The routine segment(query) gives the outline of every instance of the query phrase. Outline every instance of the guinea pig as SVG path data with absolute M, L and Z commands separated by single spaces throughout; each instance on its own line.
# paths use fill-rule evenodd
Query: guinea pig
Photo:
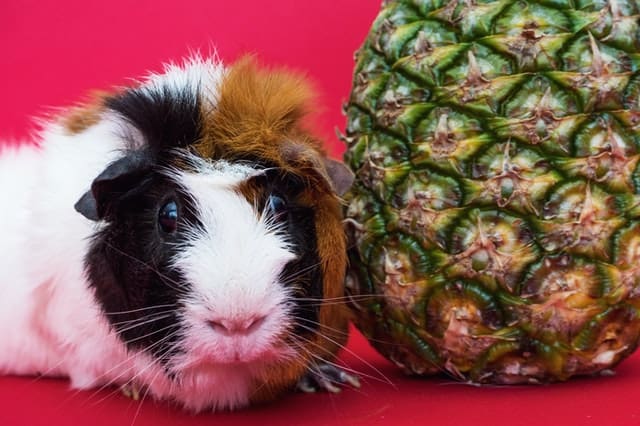
M 250 56 L 228 67 L 216 59 L 195 57 L 112 93 L 102 93 L 93 100 L 47 121 L 35 142 L 0 152 L 0 222 L 5 226 L 0 242 L 0 372 L 7 374 L 59 376 L 68 377 L 73 388 L 84 389 L 113 385 L 136 389 L 155 398 L 172 401 L 191 411 L 231 409 L 274 398 L 300 383 L 302 388 L 335 390 L 338 384 L 358 384 L 355 377 L 336 367 L 335 358 L 347 335 L 346 307 L 341 302 L 346 259 L 340 196 L 352 184 L 352 174 L 340 162 L 330 159 L 306 126 L 313 99 L 306 79 L 288 71 L 260 68 Z

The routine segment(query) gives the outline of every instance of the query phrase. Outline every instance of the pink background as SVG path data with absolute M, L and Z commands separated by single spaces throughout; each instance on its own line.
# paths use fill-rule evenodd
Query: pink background
M 361 44 L 378 9 L 378 0 L 352 0 L 330 1 L 290 0 L 234 1 L 224 0 L 163 2 L 148 0 L 79 1 L 1 0 L 0 11 L 0 140 L 23 140 L 29 136 L 33 116 L 42 116 L 53 109 L 83 100 L 88 91 L 127 83 L 128 78 L 144 75 L 148 69 L 159 71 L 163 62 L 179 60 L 195 49 L 206 53 L 215 47 L 223 61 L 230 62 L 245 52 L 254 52 L 267 64 L 283 65 L 306 72 L 320 91 L 318 129 L 335 158 L 344 151 L 333 130 L 345 127 L 341 107 L 350 90 L 354 51 Z M 451 382 L 443 378 L 415 379 L 404 377 L 396 368 L 376 354 L 358 334 L 354 332 L 341 361 L 364 376 L 361 390 L 345 390 L 341 395 L 290 395 L 273 404 L 234 413 L 205 414 L 193 416 L 161 403 L 132 401 L 111 390 L 96 392 L 70 392 L 66 380 L 0 377 L 0 425 L 186 425 L 243 424 L 374 425 L 422 424 L 437 425 L 603 425 L 619 426 L 640 424 L 640 355 L 636 354 L 621 364 L 615 377 L 581 378 L 566 383 L 547 386 L 492 387 L 479 388 Z

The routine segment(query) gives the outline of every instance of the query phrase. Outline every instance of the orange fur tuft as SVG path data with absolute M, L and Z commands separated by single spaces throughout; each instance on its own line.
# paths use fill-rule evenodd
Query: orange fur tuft
M 260 69 L 252 56 L 246 56 L 232 66 L 222 83 L 217 104 L 214 111 L 204 118 L 204 138 L 195 148 L 205 157 L 228 158 L 256 157 L 281 166 L 287 166 L 279 149 L 282 143 L 292 139 L 311 147 L 318 152 L 322 151 L 319 143 L 307 133 L 302 124 L 309 111 L 309 105 L 315 97 L 309 83 L 300 75 L 284 70 L 270 70 Z
M 110 94 L 102 91 L 96 91 L 91 94 L 89 101 L 85 104 L 72 108 L 69 113 L 62 117 L 61 124 L 70 135 L 78 134 L 98 123 L 105 108 L 104 103 L 105 98 Z

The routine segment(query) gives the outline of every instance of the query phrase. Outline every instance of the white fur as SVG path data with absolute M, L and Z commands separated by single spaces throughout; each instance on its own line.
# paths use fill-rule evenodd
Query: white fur
M 106 165 L 118 157 L 127 143 L 121 135 L 135 133 L 125 122 L 110 114 L 105 114 L 100 122 L 80 134 L 70 135 L 56 123 L 49 124 L 41 134 L 40 147 L 25 146 L 0 152 L 0 222 L 3 226 L 0 250 L 0 372 L 30 375 L 39 374 L 68 376 L 74 388 L 88 388 L 109 384 L 135 384 L 148 387 L 150 393 L 159 398 L 172 399 L 193 410 L 209 408 L 231 408 L 248 403 L 252 379 L 264 373 L 270 360 L 290 356 L 286 349 L 275 346 L 274 335 L 283 331 L 286 324 L 286 293 L 277 280 L 283 265 L 293 257 L 284 239 L 268 227 L 246 200 L 231 189 L 235 183 L 257 172 L 245 166 L 201 164 L 201 174 L 174 172 L 174 176 L 196 199 L 207 232 L 192 234 L 191 242 L 174 262 L 190 280 L 194 290 L 181 317 L 187 353 L 171 366 L 180 373 L 178 382 L 170 380 L 160 366 L 145 352 L 128 352 L 106 321 L 88 286 L 82 262 L 90 244 L 89 237 L 101 226 L 75 212 L 74 205 Z M 209 106 L 215 106 L 219 84 L 225 71 L 221 63 L 195 58 L 181 67 L 170 64 L 162 75 L 151 75 L 145 84 L 151 90 L 164 86 L 174 90 L 186 85 L 200 91 Z M 240 321 L 263 316 L 264 320 L 249 334 L 220 334 L 208 321 Z
M 189 87 L 198 90 L 206 104 L 204 108 L 213 108 L 217 104 L 219 89 L 219 85 L 227 70 L 222 63 L 214 57 L 210 58 L 203 58 L 199 54 L 195 54 L 192 58 L 186 61 L 181 65 L 173 63 L 166 64 L 162 74 L 151 73 L 143 85 L 151 90 L 165 87 L 180 93 L 180 88 Z
M 251 380 L 264 373 L 270 362 L 293 356 L 289 348 L 278 346 L 278 337 L 285 332 L 289 323 L 288 294 L 279 281 L 279 276 L 285 265 L 296 257 L 289 250 L 285 238 L 269 226 L 243 196 L 234 190 L 237 184 L 256 173 L 255 169 L 240 165 L 231 165 L 225 162 L 207 165 L 203 162 L 197 173 L 177 173 L 174 177 L 194 198 L 203 228 L 192 230 L 189 241 L 174 262 L 194 289 L 181 312 L 182 329 L 186 330 L 182 340 L 188 351 L 174 362 L 172 367 L 183 374 L 183 380 L 204 381 L 204 388 L 219 386 L 224 390 L 217 398 L 235 395 L 239 401 L 246 403 L 251 391 Z M 248 327 L 255 319 L 260 319 L 258 326 L 236 333 L 228 333 L 210 325 L 210 321 L 226 324 L 235 324 L 241 328 Z M 216 383 L 206 383 L 207 378 L 212 379 L 220 375 L 226 376 L 223 387 Z M 215 391 L 207 388 L 205 405 Z M 195 404 L 200 395 L 192 395 L 190 404 Z
M 113 135 L 120 129 L 118 125 L 107 120 L 87 130 L 81 137 L 70 137 L 58 126 L 52 125 L 42 133 L 42 147 L 25 146 L 17 150 L 11 148 L 0 155 L 0 190 L 1 198 L 0 222 L 8 225 L 0 242 L 0 268 L 3 272 L 0 282 L 0 336 L 0 371 L 22 374 L 46 373 L 69 375 L 75 388 L 90 386 L 96 379 L 95 366 L 82 362 L 82 357 L 99 349 L 112 357 L 115 341 L 100 318 L 84 279 L 83 258 L 88 246 L 87 237 L 94 232 L 94 224 L 75 213 L 73 205 L 87 189 L 92 179 L 103 170 L 106 163 L 115 158 L 122 142 Z

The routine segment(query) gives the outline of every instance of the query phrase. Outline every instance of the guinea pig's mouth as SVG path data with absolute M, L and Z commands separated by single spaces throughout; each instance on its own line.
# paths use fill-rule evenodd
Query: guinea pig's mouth
M 231 350 L 222 354 L 216 354 L 213 356 L 205 359 L 206 362 L 218 365 L 243 365 L 248 364 L 273 362 L 282 359 L 282 354 L 274 348 L 267 350 L 251 351 Z
M 228 339 L 216 339 L 208 344 L 201 344 L 185 352 L 172 362 L 172 370 L 179 371 L 197 370 L 229 366 L 244 366 L 253 368 L 262 365 L 274 364 L 296 356 L 296 351 L 280 339 L 266 343 L 260 342 L 250 337 Z
M 251 376 L 259 376 L 269 370 L 272 366 L 280 364 L 284 360 L 292 358 L 290 354 L 286 354 L 287 350 L 269 350 L 247 356 L 247 354 L 241 353 L 233 353 L 222 356 L 214 354 L 207 356 L 191 356 L 173 364 L 171 370 L 178 377 L 204 377 L 209 376 L 216 377 L 222 372 L 239 372 L 243 371 Z

